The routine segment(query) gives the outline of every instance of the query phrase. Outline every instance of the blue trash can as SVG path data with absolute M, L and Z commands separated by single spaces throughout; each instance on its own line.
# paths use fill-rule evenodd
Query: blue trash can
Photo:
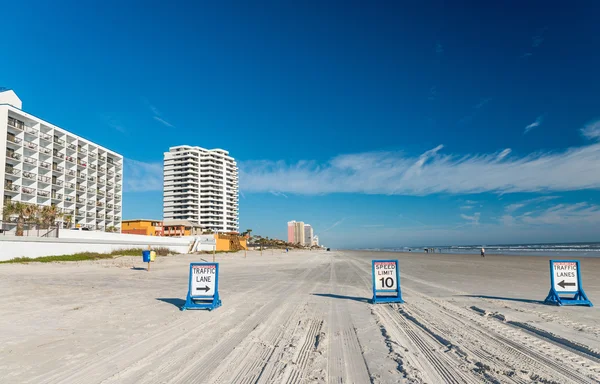
M 149 250 L 145 250 L 141 253 L 143 253 L 143 262 L 147 263 L 151 261 L 151 257 L 150 255 L 151 251 Z

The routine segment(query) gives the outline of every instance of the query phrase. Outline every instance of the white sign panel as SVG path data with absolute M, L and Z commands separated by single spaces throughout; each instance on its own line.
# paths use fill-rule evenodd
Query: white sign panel
M 554 289 L 558 292 L 571 292 L 578 291 L 578 277 L 577 262 L 553 262 L 553 269 Z
M 374 261 L 375 277 L 375 290 L 397 290 L 397 270 L 396 272 L 397 263 L 394 261 Z
M 191 296 L 213 296 L 215 293 L 216 269 L 216 265 L 192 265 Z
M 216 241 L 215 237 L 211 236 L 205 236 L 199 238 L 199 244 L 206 245 L 216 245 Z

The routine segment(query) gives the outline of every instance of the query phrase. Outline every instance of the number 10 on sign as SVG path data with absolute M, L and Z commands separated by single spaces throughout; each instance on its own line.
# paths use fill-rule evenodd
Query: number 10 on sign
M 393 302 L 400 303 L 404 302 L 401 295 L 398 260 L 373 260 L 372 263 L 373 289 L 373 303 L 388 303 Z

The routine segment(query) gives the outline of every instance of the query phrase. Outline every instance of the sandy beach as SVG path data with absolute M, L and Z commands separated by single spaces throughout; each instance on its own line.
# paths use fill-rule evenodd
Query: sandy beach
M 127 257 L 96 262 L 0 265 L 0 383 L 420 383 L 600 383 L 600 258 L 582 258 L 583 288 L 596 307 L 555 307 L 541 304 L 550 287 L 548 257 L 487 256 L 408 253 L 296 251 L 287 254 L 266 250 L 262 256 L 257 252 L 220 255 L 220 294 L 224 305 L 213 311 L 179 311 L 187 292 L 188 262 L 211 261 L 211 255 L 183 255 L 158 258 L 148 273 L 140 258 Z M 371 304 L 371 259 L 399 259 L 405 304 Z

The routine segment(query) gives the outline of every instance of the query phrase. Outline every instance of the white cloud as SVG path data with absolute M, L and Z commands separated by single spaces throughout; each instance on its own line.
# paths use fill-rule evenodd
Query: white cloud
M 271 194 L 278 197 L 283 197 L 288 198 L 288 196 L 283 193 L 276 191 L 270 191 Z
M 174 127 L 175 126 L 163 118 L 161 111 L 156 107 L 150 103 L 147 99 L 143 99 L 145 103 L 152 113 L 153 117 L 153 119 L 170 128 Z
M 461 206 L 460 209 L 465 210 L 469 210 L 475 207 L 472 205 L 463 205 L 465 206 Z
M 573 204 L 559 204 L 541 211 L 534 212 L 527 215 L 523 215 L 516 218 L 525 224 L 532 225 L 552 225 L 575 224 L 592 224 L 600 222 L 600 206 L 596 205 L 592 205 L 584 202 Z
M 506 206 L 505 208 L 506 212 L 513 212 L 525 206 L 525 204 L 521 203 L 514 203 L 516 204 L 511 204 Z
M 437 94 L 437 87 L 435 86 L 433 86 L 430 88 L 428 100 L 432 101 L 436 100 Z
M 534 122 L 530 124 L 525 127 L 524 134 L 526 134 L 533 129 L 541 125 L 543 118 L 543 116 L 538 116 Z
M 588 123 L 581 130 L 582 135 L 587 138 L 593 140 L 595 140 L 600 139 L 600 120 L 599 120 Z
M 528 205 L 541 203 L 559 198 L 559 196 L 540 196 L 542 197 L 538 197 L 530 199 L 524 200 L 520 202 L 508 205 L 505 207 L 505 211 L 510 213 L 515 211 Z
M 313 161 L 303 161 L 289 165 L 283 161 L 248 161 L 240 164 L 240 188 L 246 192 L 267 192 L 274 191 L 309 195 L 337 193 L 389 194 L 420 196 L 437 193 L 463 194 L 489 192 L 501 193 L 563 191 L 600 188 L 600 142 L 590 145 L 553 152 L 538 152 L 523 156 L 499 157 L 499 153 L 456 155 L 438 153 L 443 149 L 441 145 L 416 157 L 399 152 L 371 152 L 336 156 L 324 164 L 319 164 Z
M 121 133 L 127 133 L 127 130 L 120 121 L 109 114 L 105 114 L 101 115 L 102 118 L 108 126 L 117 131 Z
M 477 212 L 472 215 L 461 214 L 460 216 L 465 220 L 466 220 L 470 223 L 467 224 L 475 225 L 479 225 L 480 216 L 480 212 Z
M 541 29 L 540 29 L 536 35 L 532 37 L 532 45 L 531 43 L 532 48 L 536 48 L 540 46 L 543 42 L 545 40 L 544 35 L 544 34 L 547 29 L 546 27 Z
M 506 148 L 508 149 L 505 149 L 498 154 L 497 159 L 500 160 L 504 159 L 505 157 L 509 155 L 512 151 L 510 148 Z
M 159 191 L 163 190 L 163 163 L 147 163 L 125 158 L 124 161 L 124 190 L 127 192 L 136 192 Z
M 165 120 L 157 116 L 152 117 L 157 121 L 168 127 L 175 127 L 172 124 Z
M 327 232 L 341 224 L 347 219 L 345 218 L 343 218 L 337 221 L 332 225 L 326 229 L 321 232 Z
M 474 108 L 479 109 L 486 105 L 488 103 L 493 99 L 491 98 L 487 98 L 481 101 L 481 102 L 474 106 Z

